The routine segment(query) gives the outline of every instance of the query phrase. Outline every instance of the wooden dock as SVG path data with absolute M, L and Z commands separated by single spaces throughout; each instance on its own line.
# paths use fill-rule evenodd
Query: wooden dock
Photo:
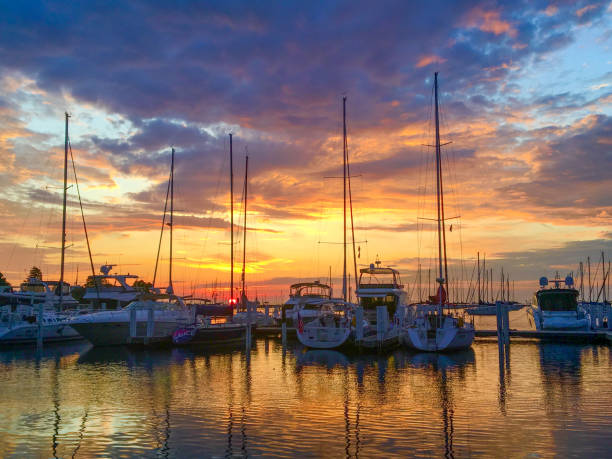
M 606 329 L 601 329 L 585 331 L 559 331 L 545 330 L 541 331 L 535 330 L 516 330 L 512 329 L 508 331 L 511 338 L 538 339 L 543 341 L 564 342 L 579 342 L 608 343 L 612 344 L 612 330 Z M 258 327 L 253 330 L 254 336 L 267 337 L 280 337 L 283 329 L 279 326 L 269 326 L 267 327 Z M 479 330 L 477 329 L 475 333 L 477 338 L 493 338 L 497 339 L 497 330 Z M 292 327 L 287 327 L 287 336 L 292 338 L 296 336 L 296 329 Z
M 612 331 L 606 329 L 569 331 L 563 330 L 519 330 L 509 329 L 509 337 L 532 339 L 538 339 L 543 341 L 566 342 L 582 342 L 605 343 L 612 343 Z M 476 330 L 476 338 L 497 338 L 497 330 Z

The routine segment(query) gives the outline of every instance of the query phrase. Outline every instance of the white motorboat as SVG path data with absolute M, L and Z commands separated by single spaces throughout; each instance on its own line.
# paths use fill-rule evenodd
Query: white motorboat
M 586 330 L 590 328 L 591 324 L 591 320 L 590 315 L 586 313 L 585 309 L 578 304 L 578 299 L 579 291 L 573 288 L 574 282 L 572 276 L 567 276 L 564 281 L 559 280 L 558 274 L 553 282 L 554 286 L 550 288 L 546 288 L 549 284 L 547 277 L 540 278 L 540 289 L 534 295 L 532 305 L 529 312 L 531 313 L 537 330 Z M 562 281 L 566 287 L 561 287 Z
M 333 349 L 341 347 L 347 342 L 352 330 L 351 323 L 354 305 L 345 302 L 339 299 L 333 299 L 321 305 L 318 315 L 313 319 L 304 324 L 299 311 L 298 315 L 296 331 L 298 340 L 305 346 L 315 349 Z
M 71 309 L 78 306 L 78 302 L 70 294 L 71 289 L 69 283 L 63 282 L 63 297 L 60 299 L 59 282 L 55 281 L 45 281 L 35 278 L 31 278 L 21 284 L 18 291 L 14 291 L 11 289 L 3 289 L 0 293 L 0 305 L 10 305 L 14 306 L 21 305 L 36 305 L 43 303 L 48 307 L 52 306 L 56 309 L 58 308 L 61 300 L 63 309 Z
M 120 309 L 138 298 L 140 291 L 133 287 L 129 282 L 131 279 L 132 285 L 138 278 L 138 276 L 129 274 L 110 274 L 111 269 L 116 265 L 102 265 L 100 269 L 101 274 L 93 276 L 92 285 L 87 286 L 83 299 L 88 301 L 97 308 L 102 309 Z
M 402 309 L 398 306 L 407 306 L 407 294 L 401 281 L 399 272 L 393 268 L 381 266 L 381 260 L 376 260 L 375 264 L 371 264 L 368 268 L 360 268 L 360 275 L 356 294 L 359 300 L 359 304 L 364 310 L 364 319 L 367 324 L 363 332 L 363 339 L 357 344 L 361 347 L 376 349 L 398 346 L 401 332 L 399 316 L 397 315 Z M 384 317 L 380 317 L 377 309 L 381 306 L 385 306 Z M 383 321 L 379 327 L 379 320 Z
M 289 299 L 285 304 L 285 312 L 288 323 L 294 325 L 297 323 L 298 313 L 303 321 L 307 322 L 317 317 L 322 305 L 331 300 L 332 291 L 331 287 L 318 281 L 311 282 L 303 282 L 290 285 L 290 295 Z
M 468 349 L 474 340 L 475 332 L 473 324 L 465 321 L 463 317 L 458 316 L 459 312 L 447 299 L 448 280 L 445 227 L 443 190 L 442 179 L 442 157 L 440 139 L 438 97 L 438 75 L 436 71 L 434 79 L 435 119 L 436 180 L 437 229 L 438 249 L 438 276 L 436 280 L 439 285 L 436 296 L 432 297 L 429 304 L 415 305 L 412 312 L 413 320 L 409 321 L 402 334 L 402 340 L 408 347 L 422 351 L 435 352 Z
M 41 333 L 43 343 L 67 341 L 72 340 L 81 339 L 81 337 L 71 326 L 67 317 L 56 313 L 52 306 L 48 306 L 43 310 L 42 319 L 39 331 L 39 309 L 43 305 L 35 306 L 20 305 L 14 306 L 7 305 L 0 308 L 0 344 L 29 344 L 36 343 L 38 339 L 39 333 Z
M 79 334 L 96 346 L 101 346 L 131 344 L 144 337 L 148 338 L 150 342 L 171 340 L 173 333 L 177 330 L 195 322 L 194 310 L 187 307 L 179 297 L 160 295 L 156 298 L 146 299 L 135 301 L 120 310 L 110 310 L 91 313 L 73 317 L 70 324 Z

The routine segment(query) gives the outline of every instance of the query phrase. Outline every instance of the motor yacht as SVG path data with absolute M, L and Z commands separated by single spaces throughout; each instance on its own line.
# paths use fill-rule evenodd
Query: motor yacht
M 194 309 L 186 306 L 180 297 L 172 295 L 142 295 L 141 299 L 132 302 L 122 309 L 102 311 L 76 316 L 71 319 L 70 325 L 81 335 L 96 346 L 120 345 L 135 343 L 140 338 L 146 337 L 151 341 L 170 341 L 174 332 L 180 328 L 195 323 Z
M 66 315 L 58 314 L 53 306 L 49 304 L 45 306 L 41 304 L 35 306 L 19 305 L 7 305 L 0 307 L 0 344 L 32 344 L 37 342 L 39 334 L 41 334 L 43 343 L 67 341 L 81 339 L 81 337 L 70 325 L 69 319 Z M 43 308 L 42 315 L 42 320 L 39 325 L 39 320 L 40 308 Z
M 540 278 L 540 289 L 534 294 L 532 304 L 529 311 L 534 319 L 535 326 L 537 330 L 585 330 L 590 328 L 591 324 L 591 320 L 590 315 L 586 313 L 585 309 L 578 304 L 578 290 L 574 288 L 574 282 L 572 276 L 567 276 L 562 282 L 559 278 L 558 274 L 553 282 L 553 286 L 549 288 L 549 280 L 545 277 Z M 564 288 L 560 285 L 564 283 Z

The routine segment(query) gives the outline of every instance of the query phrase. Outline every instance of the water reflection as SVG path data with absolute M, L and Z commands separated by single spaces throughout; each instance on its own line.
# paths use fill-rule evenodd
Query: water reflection
M 477 342 L 470 351 L 448 354 L 412 353 L 402 350 L 384 355 L 356 355 L 333 351 L 311 351 L 291 342 L 284 348 L 278 340 L 254 340 L 249 350 L 243 346 L 228 350 L 188 349 L 148 350 L 144 349 L 71 347 L 53 350 L 46 346 L 39 362 L 26 351 L 0 351 L 0 383 L 3 390 L 3 414 L 0 418 L 0 456 L 45 456 L 49 457 L 134 456 L 188 457 L 193 456 L 344 456 L 349 457 L 396 456 L 523 456 L 532 454 L 568 456 L 576 453 L 572 445 L 580 444 L 580 454 L 596 456 L 605 455 L 612 420 L 601 407 L 610 402 L 612 391 L 606 381 L 611 366 L 609 348 L 529 343 L 512 344 L 513 360 L 502 365 L 505 377 L 498 381 L 498 345 Z M 497 408 L 503 401 L 504 415 Z

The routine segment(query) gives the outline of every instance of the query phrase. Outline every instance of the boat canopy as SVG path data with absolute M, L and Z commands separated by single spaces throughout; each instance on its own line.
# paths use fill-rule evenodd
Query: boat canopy
M 360 269 L 359 289 L 400 289 L 404 287 L 401 283 L 400 275 L 398 271 L 392 268 L 386 267 L 375 266 L 371 263 L 370 267 Z
M 331 287 L 318 281 L 312 282 L 305 282 L 293 284 L 290 287 L 290 297 L 310 297 L 331 298 Z
M 577 311 L 577 300 L 579 293 L 577 289 L 570 289 L 554 288 L 552 289 L 547 289 L 538 291 L 535 296 L 536 296 L 537 305 L 544 311 Z

